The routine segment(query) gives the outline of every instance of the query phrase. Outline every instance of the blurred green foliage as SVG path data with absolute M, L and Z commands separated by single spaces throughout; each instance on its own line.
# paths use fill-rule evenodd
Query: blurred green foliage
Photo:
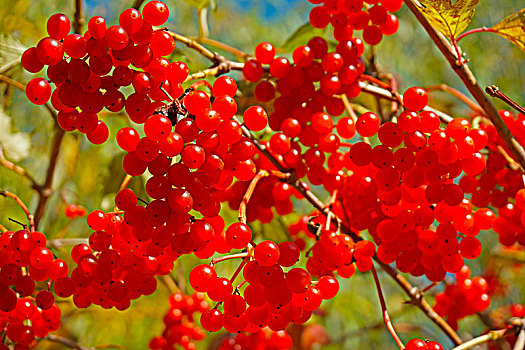
M 54 180 L 54 190 L 39 228 L 52 239 L 58 232 L 65 237 L 87 237 L 90 232 L 82 219 L 69 222 L 62 213 L 67 202 L 84 205 L 88 210 L 112 208 L 114 195 L 124 175 L 120 166 L 123 155 L 113 140 L 117 129 L 130 124 L 126 118 L 117 114 L 108 114 L 103 117 L 110 129 L 110 141 L 102 146 L 92 146 L 81 133 L 69 133 L 65 135 Z M 309 31 L 304 28 L 311 5 L 306 1 L 289 3 L 283 0 L 243 2 L 243 7 L 236 0 L 221 0 L 208 16 L 211 37 L 251 53 L 258 42 L 269 41 L 281 48 L 280 53 L 288 55 L 295 45 L 305 44 L 311 35 L 317 35 L 319 31 Z M 132 308 L 124 312 L 93 307 L 83 310 L 72 308 L 70 300 L 63 301 L 63 326 L 59 333 L 84 345 L 117 344 L 129 349 L 145 349 L 150 338 L 161 333 L 163 326 L 162 317 L 168 309 L 169 290 L 161 283 L 153 295 L 133 302 Z M 325 326 L 332 343 L 326 349 L 363 349 L 393 348 L 394 344 L 383 327 L 380 308 L 371 274 L 358 274 L 347 281 L 342 281 L 342 291 L 332 302 L 324 303 L 323 314 L 314 319 Z M 381 71 L 393 73 L 400 83 L 400 91 L 412 85 L 424 86 L 445 83 L 466 92 L 458 79 L 408 10 L 404 8 L 399 12 L 400 32 L 394 37 L 384 39 L 375 52 L 377 64 Z M 523 104 L 525 80 L 525 55 L 516 47 L 494 34 L 484 33 L 464 38 L 461 44 L 481 85 L 497 84 L 507 95 Z M 30 139 L 30 154 L 18 158 L 17 163 L 26 168 L 39 184 L 44 181 L 55 122 L 44 108 L 27 103 L 24 94 L 12 87 L 0 83 L 1 107 L 10 118 L 12 133 L 25 133 Z M 62 12 L 73 18 L 74 0 L 3 0 L 0 9 L 0 34 L 8 35 L 0 48 L 0 53 L 16 52 L 18 45 L 33 46 L 44 36 L 46 19 L 53 13 Z M 388 277 L 380 275 L 390 311 L 404 341 L 416 336 L 440 341 L 448 348 L 451 344 L 427 318 L 413 306 L 401 303 L 406 298 Z M 483 273 L 482 266 L 490 263 L 514 289 L 510 296 L 494 299 L 493 306 L 505 305 L 511 300 L 523 302 L 524 282 L 513 273 L 511 264 L 490 258 L 497 240 L 493 232 L 484 232 L 482 236 L 487 248 L 479 260 L 470 263 L 475 273 Z M 481 1 L 469 28 L 494 24 L 524 4 L 518 0 Z M 199 2 L 167 0 L 172 13 L 169 27 L 188 36 L 197 36 L 197 12 L 190 4 Z M 38 198 L 27 180 L 7 169 L 0 167 L 0 188 L 16 193 L 34 210 Z M 106 16 L 109 23 L 117 23 L 117 13 L 133 4 L 132 0 L 116 0 L 108 2 L 86 1 L 84 9 L 85 19 L 95 14 Z M 457 115 L 465 115 L 469 110 L 452 96 L 437 92 L 432 95 L 431 104 Z M 8 199 L 0 198 L 0 222 L 11 230 L 18 227 L 7 219 L 25 220 L 22 211 Z M 268 226 L 253 225 L 255 232 L 264 232 L 272 238 L 284 238 L 283 226 L 297 220 L 299 214 L 293 214 Z M 184 257 L 177 262 L 172 274 L 187 292 L 185 277 L 198 260 L 193 257 Z M 205 67 L 209 63 L 177 43 L 177 54 L 185 59 L 193 72 Z M 475 316 L 461 322 L 461 335 L 466 337 L 481 333 L 485 327 Z M 16 65 L 1 73 L 26 83 L 31 77 Z M 143 177 L 131 180 L 131 187 L 145 199 Z M 225 263 L 219 268 L 224 274 L 232 272 L 236 266 Z M 43 341 L 39 347 L 43 349 L 60 348 L 57 344 Z M 375 108 L 373 98 L 357 101 L 371 109 Z M 270 4 L 275 11 L 273 16 L 259 16 Z M 417 286 L 424 287 L 428 282 L 421 278 L 410 278 Z M 230 222 L 235 220 L 236 214 L 224 208 L 224 214 Z M 68 259 L 68 249 L 55 250 L 58 257 Z M 0 67 L 14 57 L 0 56 Z M 5 151 L 7 159 L 14 159 L 14 155 Z M 444 287 L 431 289 L 429 296 Z M 309 208 L 303 204 L 299 209 L 308 212 Z M 205 349 L 209 339 L 199 345 Z M 290 37 L 298 28 L 300 34 Z M 8 139 L 3 135 L 0 144 Z M 243 88 L 247 95 L 251 88 Z

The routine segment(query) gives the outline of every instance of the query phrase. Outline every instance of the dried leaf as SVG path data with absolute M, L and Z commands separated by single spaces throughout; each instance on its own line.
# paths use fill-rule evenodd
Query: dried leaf
M 457 37 L 460 33 L 466 29 L 472 18 L 479 0 L 459 0 L 452 4 L 451 0 L 418 0 L 420 5 L 420 9 L 435 29 L 439 30 L 443 34 L 451 39 Z
M 491 31 L 505 38 L 513 43 L 517 46 L 522 50 L 525 51 L 525 8 L 505 18 L 497 24 L 491 28 Z

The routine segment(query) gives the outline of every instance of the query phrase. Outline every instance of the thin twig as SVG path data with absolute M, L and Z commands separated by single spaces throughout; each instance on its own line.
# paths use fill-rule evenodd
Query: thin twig
M 217 263 L 229 260 L 240 258 L 246 258 L 244 257 L 248 256 L 248 252 L 245 252 L 241 253 L 233 254 L 216 258 L 212 259 L 211 263 L 209 264 L 212 266 L 216 265 Z
M 54 342 L 59 343 L 73 349 L 82 350 L 92 350 L 95 348 L 88 348 L 84 347 L 72 340 L 55 334 L 49 334 L 43 338 L 42 339 Z
M 458 65 L 458 61 L 461 57 L 457 57 L 454 51 L 447 39 L 433 27 L 425 16 L 421 12 L 413 0 L 403 0 L 407 6 L 416 17 L 441 52 L 474 98 L 485 112 L 494 125 L 498 133 L 508 147 L 516 158 L 522 169 L 525 169 L 525 151 L 523 148 L 512 135 L 506 126 L 495 107 L 487 97 L 483 90 L 478 84 L 476 78 L 465 63 Z
M 169 275 L 163 275 L 161 279 L 161 280 L 166 286 L 170 292 L 171 293 L 173 294 L 181 291 L 179 287 L 172 276 L 168 274 Z
M 252 179 L 241 201 L 239 208 L 239 213 L 238 217 L 240 222 L 245 223 L 247 220 L 246 215 L 246 211 L 247 205 L 259 181 L 263 178 L 269 176 L 269 173 L 265 170 L 260 170 Z
M 216 48 L 223 51 L 230 53 L 234 56 L 244 60 L 251 56 L 250 55 L 237 48 L 213 39 L 208 37 L 204 37 L 206 38 L 198 38 L 197 40 L 203 44 L 205 44 Z
M 8 231 L 9 231 L 6 227 L 1 224 L 0 225 L 0 232 L 4 233 Z
M 56 238 L 47 241 L 47 246 L 53 248 L 60 248 L 66 246 L 73 246 L 79 244 L 88 244 L 88 239 L 86 238 Z
M 473 101 L 467 96 L 458 90 L 446 84 L 439 84 L 437 85 L 433 85 L 425 87 L 424 88 L 427 92 L 436 91 L 436 90 L 446 92 L 454 96 L 459 99 L 463 102 L 471 109 L 477 113 L 483 115 L 485 114 L 483 110 L 478 104 Z
M 355 125 L 357 124 L 357 120 L 358 118 L 346 94 L 342 94 L 344 95 L 341 95 L 341 99 L 344 105 L 347 112 L 352 119 Z M 370 144 L 369 138 L 367 137 L 362 137 L 363 142 Z
M 35 223 L 38 227 L 38 225 L 42 217 L 48 200 L 52 193 L 52 187 L 53 179 L 57 164 L 61 145 L 64 135 L 64 130 L 57 126 L 55 126 L 55 133 L 54 135 L 50 153 L 49 164 L 47 169 L 45 181 L 42 187 L 42 191 L 38 202 L 37 208 L 35 211 Z
M 0 195 L 6 197 L 13 199 L 24 212 L 27 217 L 29 224 L 31 233 L 32 232 L 33 232 L 35 228 L 35 222 L 33 214 L 31 214 L 28 208 L 22 200 L 15 194 L 8 191 L 0 191 Z
M 465 342 L 462 344 L 452 349 L 453 350 L 465 350 L 484 343 L 501 339 L 508 335 L 513 334 L 519 334 L 518 339 L 515 344 L 514 350 L 523 350 L 525 343 L 525 333 L 524 329 L 525 325 L 525 320 L 523 319 L 514 318 L 509 320 L 508 325 L 511 327 L 497 330 L 491 330 L 486 334 L 480 336 Z M 521 343 L 519 341 L 523 334 L 523 339 Z
M 498 87 L 494 85 L 486 86 L 485 90 L 490 96 L 498 98 L 519 112 L 523 114 L 525 114 L 525 108 L 524 108 L 500 91 Z
M 5 158 L 2 147 L 0 145 L 0 165 L 6 168 L 11 170 L 27 179 L 31 182 L 31 188 L 39 192 L 41 191 L 41 187 L 27 171 L 27 170 L 20 166 L 12 162 Z
M 382 291 L 377 273 L 373 265 L 371 269 L 376 287 L 381 306 L 384 322 L 386 327 L 399 348 L 401 350 L 405 348 L 403 343 L 397 334 L 390 319 Z
M 198 12 L 198 40 L 199 40 L 203 38 L 207 38 L 209 35 L 209 30 L 207 18 L 208 11 L 208 7 L 202 7 L 197 10 Z

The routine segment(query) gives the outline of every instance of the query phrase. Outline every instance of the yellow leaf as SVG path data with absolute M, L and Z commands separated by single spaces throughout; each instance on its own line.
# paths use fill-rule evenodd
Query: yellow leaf
M 427 18 L 434 28 L 438 30 L 443 34 L 451 39 L 457 37 L 460 33 L 466 29 L 472 18 L 479 0 L 457 0 L 453 5 L 451 0 L 418 0 L 422 12 Z
M 505 18 L 489 30 L 505 38 L 513 43 L 517 46 L 522 50 L 525 51 L 525 8 Z

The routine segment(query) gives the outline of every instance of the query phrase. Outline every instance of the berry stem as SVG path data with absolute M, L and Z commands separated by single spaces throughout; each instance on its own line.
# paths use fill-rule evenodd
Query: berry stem
M 490 28 L 488 28 L 484 26 L 482 27 L 473 29 L 465 32 L 461 34 L 457 37 L 455 39 L 456 42 L 458 42 L 463 38 L 471 34 L 482 32 L 495 32 Z
M 245 224 L 247 220 L 246 215 L 246 208 L 248 203 L 252 196 L 256 186 L 259 181 L 264 177 L 270 176 L 268 172 L 264 170 L 260 170 L 254 177 L 251 181 L 241 201 L 239 208 L 239 216 L 238 214 L 239 221 Z
M 248 254 L 242 261 L 230 279 L 230 282 L 233 284 L 236 278 L 242 270 L 250 258 L 250 250 L 253 249 L 253 247 L 250 243 L 248 246 Z
M 15 194 L 8 191 L 0 191 L 0 195 L 6 197 L 8 197 L 14 200 L 21 209 L 23 210 L 27 217 L 29 224 L 30 230 L 32 233 L 35 229 L 35 222 L 34 217 L 29 211 L 27 207 L 23 201 Z
M 404 350 L 404 345 L 403 343 L 395 331 L 395 330 L 389 316 L 384 298 L 377 273 L 373 265 L 371 269 L 372 272 L 378 295 L 380 302 L 383 315 L 384 322 L 389 332 L 396 343 L 400 350 Z
M 7 232 L 8 230 L 6 227 L 1 224 L 0 225 L 0 231 L 3 233 Z
M 348 98 L 344 93 L 341 97 L 343 103 L 347 112 L 352 119 L 355 125 L 357 124 L 357 120 L 358 118 Z M 366 137 L 361 137 L 363 141 L 369 144 L 370 144 L 370 142 L 368 138 Z
M 221 262 L 238 258 L 244 258 L 248 256 L 248 252 L 245 252 L 241 253 L 233 254 L 216 258 L 212 259 L 210 266 L 213 266 L 220 262 Z
M 172 276 L 168 274 L 169 275 L 163 275 L 161 279 L 161 280 L 170 292 L 172 294 L 179 292 L 180 292 L 180 289 Z
M 505 159 L 508 163 L 512 170 L 518 170 L 520 169 L 520 165 L 506 152 L 505 148 L 500 145 L 497 145 L 496 147 L 498 151 Z
M 359 79 L 362 80 L 367 81 L 371 83 L 375 84 L 389 91 L 393 90 L 392 89 L 391 86 L 384 82 L 370 75 L 364 74 L 362 74 Z
M 487 86 L 485 89 L 486 93 L 493 97 L 499 98 L 500 99 L 507 104 L 518 111 L 519 112 L 525 115 L 525 108 L 524 108 L 500 91 L 498 87 L 494 85 L 490 85 L 492 86 Z
M 131 180 L 133 177 L 130 175 L 126 174 L 126 175 L 123 180 L 119 188 L 119 192 L 126 188 L 129 184 Z
M 47 241 L 47 247 L 54 248 L 60 248 L 66 246 L 73 246 L 79 244 L 87 244 L 89 243 L 87 238 L 56 238 Z
M 406 5 L 422 25 L 438 48 L 445 57 L 455 72 L 463 82 L 465 86 L 492 122 L 501 137 L 518 161 L 523 169 L 525 168 L 525 150 L 512 135 L 506 126 L 494 105 L 491 102 L 478 84 L 475 77 L 466 64 L 458 66 L 456 62 L 457 58 L 454 50 L 444 36 L 437 31 L 429 22 L 427 18 L 422 14 L 413 0 L 404 0 Z
M 421 293 L 425 293 L 431 289 L 438 284 L 435 282 L 433 282 L 426 287 L 422 289 Z
M 480 106 L 464 94 L 458 90 L 449 86 L 446 84 L 440 84 L 436 85 L 432 85 L 423 88 L 428 92 L 435 91 L 441 91 L 446 92 L 454 96 L 459 99 L 467 105 L 474 111 L 479 114 L 484 115 L 485 114 L 483 110 Z

